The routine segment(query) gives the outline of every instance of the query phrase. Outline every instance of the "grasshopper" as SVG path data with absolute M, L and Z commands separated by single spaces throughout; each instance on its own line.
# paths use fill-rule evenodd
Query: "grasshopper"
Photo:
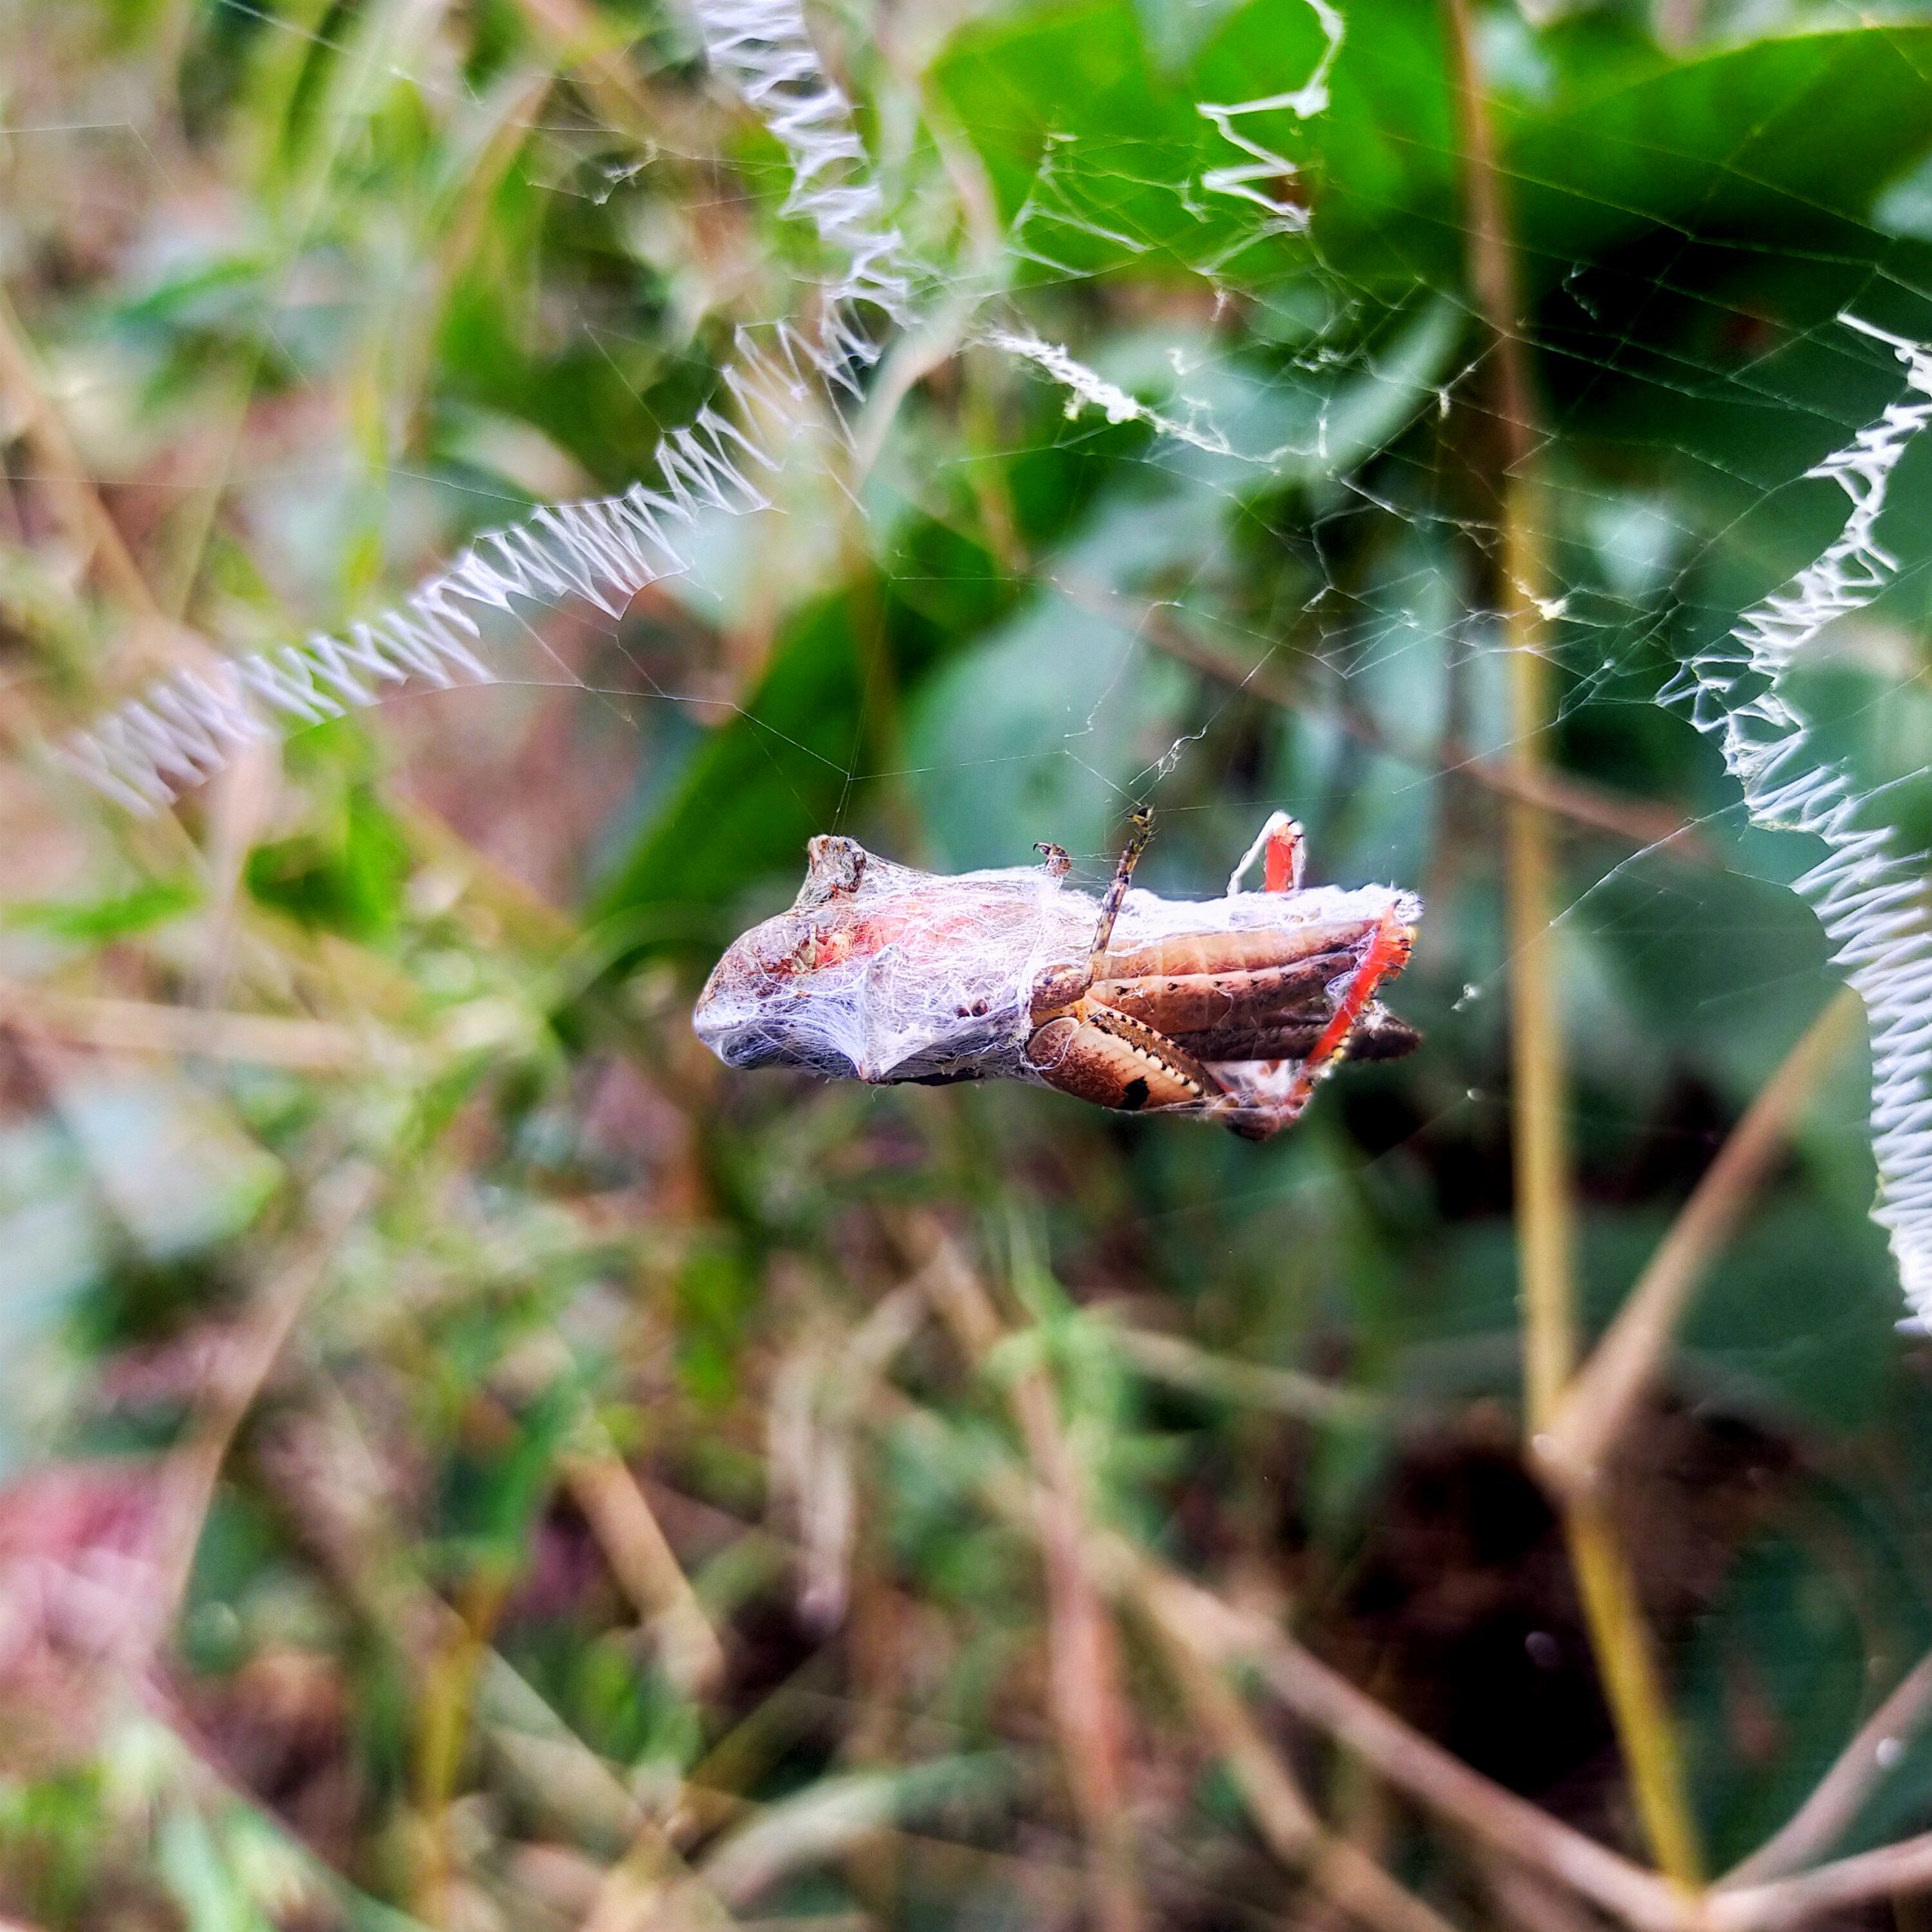
M 1100 900 L 1069 884 L 1070 860 L 1059 846 L 1041 844 L 1042 865 L 942 876 L 896 864 L 841 836 L 812 839 L 807 878 L 792 907 L 734 941 L 712 973 L 693 1016 L 698 1036 L 730 1066 L 798 1068 L 879 1084 L 1013 1077 L 1051 1087 L 1106 1109 L 1198 1115 L 1263 1140 L 1298 1119 L 1321 1080 L 1344 1057 L 1395 1058 L 1417 1045 L 1420 1035 L 1379 1003 L 1378 990 L 1406 965 L 1423 907 L 1416 894 L 1392 887 L 1305 887 L 1306 840 L 1297 822 L 1278 812 L 1269 820 L 1217 900 L 1176 901 L 1131 888 L 1132 875 L 1152 829 L 1143 813 Z M 1257 859 L 1263 866 L 1261 890 L 1243 889 Z

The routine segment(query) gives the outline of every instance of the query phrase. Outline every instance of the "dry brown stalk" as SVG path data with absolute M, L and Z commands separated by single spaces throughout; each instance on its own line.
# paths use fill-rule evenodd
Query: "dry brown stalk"
M 1084 1552 L 1088 1533 L 1082 1476 L 1061 1427 L 1057 1394 L 1044 1373 L 1030 1367 L 1014 1377 L 1009 1397 L 1035 1474 L 1029 1504 L 1045 1567 L 1051 1697 L 1069 1789 L 1089 1850 L 1092 1912 L 1097 1932 L 1135 1932 L 1143 1920 L 1125 1805 L 1126 1700 L 1117 1632 L 1111 1615 L 1088 1572 Z M 981 1364 L 1002 1337 L 1004 1327 L 985 1289 L 952 1242 L 936 1230 L 929 1234 L 931 1260 L 924 1276 L 933 1301 L 972 1363 Z
M 1831 1913 L 1874 1900 L 1932 1890 L 1932 1832 L 1832 1863 L 1801 1875 L 1739 1888 L 1722 1884 L 1709 1896 L 1705 1923 L 1712 1932 L 1785 1932 Z
M 725 1660 L 719 1639 L 636 1479 L 607 1440 L 592 1451 L 568 1455 L 561 1460 L 561 1474 L 622 1586 L 654 1635 L 668 1676 L 687 1695 L 701 1694 L 722 1675 Z
M 681 1838 L 691 1831 L 709 1831 L 724 1820 L 735 1817 L 747 1801 L 743 1795 L 813 1721 L 808 1703 L 814 1693 L 829 1697 L 826 1687 L 835 1681 L 831 1654 L 822 1648 L 811 1653 L 789 1676 L 782 1680 L 718 1738 L 685 1774 L 679 1807 L 670 1822 L 672 1831 Z M 795 1553 L 788 1548 L 783 1554 L 788 1567 Z M 748 1529 L 747 1534 L 765 1535 L 762 1529 Z
M 1635 1404 L 1653 1379 L 1693 1291 L 1730 1237 L 1788 1136 L 1792 1125 L 1857 1023 L 1861 1008 L 1857 995 L 1846 988 L 1830 1001 L 1758 1094 L 1697 1186 L 1607 1331 L 1563 1394 L 1555 1414 L 1534 1438 L 1533 1448 L 1545 1472 L 1574 1495 L 1597 1486 L 1609 1454 Z
M 1784 1826 L 1719 1881 L 1721 1890 L 1758 1885 L 1798 1869 L 1836 1841 L 1855 1820 L 1867 1795 L 1886 1774 L 1888 1759 L 1924 1725 L 1932 1711 L 1932 1654 L 1921 1660 L 1886 1697 Z
M 1110 1533 L 1102 1533 L 1088 1547 L 1088 1561 L 1100 1586 L 1118 1597 L 1158 1589 L 1186 1622 L 1192 1643 L 1220 1667 L 1244 1664 L 1255 1669 L 1287 1709 L 1329 1736 L 1395 1789 L 1464 1830 L 1491 1850 L 1540 1872 L 1641 1932 L 1704 1932 L 1697 1898 L 1493 1783 L 1399 1718 L 1261 1615 L 1232 1605 Z M 982 1472 L 980 1492 L 991 1506 L 1017 1527 L 1032 1524 L 1031 1484 L 1017 1468 L 1007 1464 Z M 881 1391 L 881 1418 L 931 1436 L 940 1454 L 945 1425 L 906 1397 Z
M 165 1589 L 170 1604 L 178 1604 L 187 1583 L 202 1527 L 231 1445 L 308 1302 L 374 1195 L 379 1177 L 367 1167 L 342 1169 L 321 1189 L 314 1226 L 256 1296 L 234 1343 L 223 1354 L 221 1370 L 203 1395 L 180 1443 L 170 1454 L 165 1478 L 171 1512 Z
M 477 1693 L 484 1741 L 494 1762 L 513 1777 L 524 1803 L 570 1814 L 570 1824 L 595 1841 L 615 1838 L 627 1844 L 625 1854 L 607 1866 L 586 1915 L 585 1927 L 632 1927 L 638 1932 L 721 1932 L 737 1921 L 684 1860 L 661 1822 L 648 1813 L 624 1781 L 585 1743 L 499 1653 L 491 1651 L 484 1658 Z M 432 1614 L 447 1624 L 454 1615 L 437 1601 Z
M 112 593 L 140 617 L 158 628 L 165 623 L 163 614 L 101 498 L 54 401 L 11 301 L 0 289 L 0 392 L 11 399 L 20 412 L 41 472 L 38 478 L 69 537 L 94 565 Z
M 1118 1588 L 1158 1589 L 1204 1653 L 1223 1666 L 1246 1663 L 1289 1710 L 1335 1739 L 1391 1784 L 1504 1855 L 1541 1872 L 1643 1932 L 1681 1932 L 1697 1924 L 1697 1903 L 1678 1887 L 1494 1783 L 1406 1724 L 1262 1616 L 1238 1608 L 1115 1538 L 1096 1557 Z
M 1730 1881 L 1699 1895 L 1638 1866 L 1484 1778 L 1407 1725 L 1265 1619 L 1234 1607 L 1115 1540 L 1099 1559 L 1116 1573 L 1131 1565 L 1158 1576 L 1185 1607 L 1195 1634 L 1208 1654 L 1225 1661 L 1247 1661 L 1286 1706 L 1358 1753 L 1385 1778 L 1506 1857 L 1549 1876 L 1639 1932 L 1782 1932 L 1850 1905 L 1909 1891 L 1932 1890 L 1932 1832 L 1770 1883 L 1740 1886 Z
M 1386 1416 L 1390 1405 L 1380 1397 L 1292 1370 L 1241 1361 L 1205 1350 L 1177 1337 L 1121 1324 L 1112 1331 L 1121 1353 L 1145 1375 L 1174 1386 L 1309 1421 L 1366 1421 Z
M 226 997 L 238 935 L 245 907 L 244 882 L 248 856 L 272 822 L 282 773 L 279 743 L 265 738 L 241 749 L 229 764 L 211 782 L 207 846 L 207 941 L 196 992 L 199 1004 L 217 1008 Z
M 581 1932 L 709 1932 L 736 1924 L 728 1909 L 708 1887 L 685 1875 L 654 1825 L 644 1829 L 623 1858 L 610 1868 L 581 1926 Z
M 595 1413 L 586 1404 L 577 1423 L 578 1447 L 558 1457 L 558 1474 L 605 1558 L 619 1586 L 641 1615 L 655 1641 L 666 1673 L 684 1694 L 697 1697 L 716 1683 L 726 1662 L 720 1641 L 636 1476 L 619 1454 Z M 494 1396 L 477 1397 L 478 1407 L 506 1428 L 515 1426 L 511 1414 Z M 548 1346 L 560 1375 L 568 1371 L 571 1350 L 561 1336 L 552 1334 Z
M 1531 1441 L 1549 1426 L 1574 1367 L 1577 1344 L 1574 1231 L 1555 930 L 1556 863 L 1549 815 L 1527 795 L 1546 771 L 1545 746 L 1551 709 L 1545 618 L 1546 581 L 1534 383 L 1519 329 L 1524 307 L 1504 192 L 1466 0 L 1444 0 L 1469 215 L 1469 272 L 1474 293 L 1494 340 L 1497 423 L 1503 446 L 1500 569 L 1512 715 L 1512 768 L 1523 783 L 1508 807 L 1506 876 L 1510 961 L 1512 1134 L 1524 1327 L 1526 1426 Z M 1600 1507 L 1576 1506 L 1564 1511 L 1564 1526 L 1583 1607 L 1639 1814 L 1655 1857 L 1684 1887 L 1700 1882 L 1701 1861 L 1673 1727 L 1632 1580 L 1610 1518 Z
M 442 1926 L 452 1918 L 460 1863 L 451 1829 L 451 1816 L 484 1672 L 492 1651 L 491 1639 L 508 1595 L 509 1578 L 498 1567 L 473 1571 L 459 1588 L 456 1617 L 449 1621 L 446 1637 L 432 1650 L 417 1695 L 414 1758 L 417 1851 L 409 1881 L 416 1915 L 432 1926 Z
M 1159 1580 L 1143 1574 L 1134 1600 L 1155 1632 L 1191 1715 L 1204 1728 L 1234 1779 L 1259 1833 L 1278 1860 L 1348 1915 L 1383 1932 L 1454 1932 L 1449 1921 L 1389 1875 L 1361 1847 L 1325 1828 L 1287 1766 L 1264 1738 L 1239 1698 L 1196 1641 L 1184 1605 L 1177 1606 Z
M 678 1915 L 648 1911 L 617 1923 L 716 1932 L 735 1923 L 718 1901 L 706 1895 L 659 1824 L 610 1766 L 588 1746 L 499 1651 L 477 1642 L 478 1619 L 465 1618 L 414 1575 L 403 1541 L 386 1514 L 390 1474 L 363 1444 L 350 1407 L 337 1397 L 325 1401 L 328 1420 L 315 1424 L 307 1447 L 269 1460 L 269 1473 L 345 1598 L 371 1626 L 401 1643 L 418 1672 L 427 1678 L 441 1659 L 476 1644 L 466 1660 L 482 1743 L 497 1773 L 512 1785 L 519 1801 L 540 1817 L 552 1816 L 591 1844 L 627 1843 L 634 1857 L 608 1871 L 613 1900 L 635 1900 L 638 1872 L 660 1866 L 677 1893 Z
M 1484 1878 L 1489 1891 L 1505 1921 L 1525 1932 L 1601 1932 L 1601 1921 L 1582 1903 L 1527 1867 L 1492 1854 L 1482 1859 Z
M 698 1869 L 708 1887 L 731 1907 L 747 1910 L 789 1873 L 824 1866 L 894 1829 L 897 1806 L 891 1774 L 872 1772 L 823 1777 L 798 1792 L 765 1806 L 747 1806 L 744 1819 L 707 1850 Z
M 1074 1558 L 1096 1607 L 1106 1592 L 1126 1597 L 1160 1638 L 1192 1712 L 1214 1737 L 1270 1850 L 1324 1897 L 1366 1924 L 1399 1932 L 1452 1932 L 1438 1914 L 1392 1878 L 1361 1847 L 1324 1826 L 1284 1763 L 1268 1746 L 1197 1641 L 1188 1616 L 1154 1566 L 1120 1557 L 1126 1546 L 1107 1533 L 1082 1527 Z M 1008 1334 L 987 1291 L 953 1243 L 929 1227 L 924 1232 L 932 1257 L 925 1275 L 934 1301 L 971 1359 L 982 1361 Z M 989 1500 L 1008 1518 L 1046 1534 L 1041 1505 L 1042 1460 L 1036 1454 L 1031 1484 L 1014 1472 L 989 1472 L 984 1486 Z M 1020 1379 L 1036 1383 L 1045 1399 L 1047 1424 L 1059 1438 L 1058 1417 L 1047 1378 L 1035 1371 Z M 932 1419 L 903 1400 L 892 1405 L 929 1422 Z M 1023 1432 L 1029 1435 L 1041 1425 L 1020 1413 Z
M 0 288 L 0 393 L 12 396 L 20 405 L 57 516 L 117 598 L 137 618 L 137 640 L 149 661 L 167 667 L 205 669 L 219 658 L 210 642 L 180 620 L 192 578 L 163 607 L 125 543 L 43 383 L 33 350 L 3 289 Z M 211 836 L 206 859 L 209 940 L 198 992 L 203 1004 L 217 1005 L 224 995 L 242 906 L 242 881 L 248 854 L 272 814 L 280 773 L 279 748 L 263 742 L 243 749 L 211 782 Z M 177 821 L 168 820 L 168 834 L 179 844 L 188 844 Z
M 251 1064 L 278 1066 L 321 1075 L 368 1072 L 374 1058 L 367 1042 L 348 1028 L 318 1020 L 185 1008 L 147 1001 L 72 995 L 16 982 L 0 981 L 0 1020 L 25 1026 L 62 1044 L 120 1053 L 192 1056 Z
M 1532 1426 L 1540 1428 L 1553 1412 L 1571 1371 L 1576 1352 L 1573 1284 L 1574 1235 L 1569 1194 L 1565 1084 L 1553 938 L 1555 861 L 1546 814 L 1518 792 L 1506 816 L 1512 1009 L 1512 1095 L 1518 1217 L 1525 1317 L 1525 1395 Z M 1533 784 L 1543 777 L 1550 704 L 1549 672 L 1542 613 L 1544 578 L 1533 470 L 1537 454 L 1528 371 L 1518 333 L 1521 302 L 1466 0 L 1445 0 L 1465 158 L 1470 228 L 1469 275 L 1494 340 L 1498 424 L 1503 446 L 1500 577 L 1510 677 L 1512 773 Z

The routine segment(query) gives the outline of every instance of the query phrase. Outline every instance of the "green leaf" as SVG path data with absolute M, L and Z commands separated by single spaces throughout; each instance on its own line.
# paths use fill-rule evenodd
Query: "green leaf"
M 976 24 L 955 36 L 934 72 L 941 96 L 978 149 L 1018 248 L 1054 275 L 1164 264 L 1247 275 L 1334 275 L 1356 294 L 1364 282 L 1454 288 L 1463 278 L 1466 245 L 1460 149 L 1439 10 L 1421 0 L 1349 9 L 1326 109 L 1303 120 L 1284 109 L 1239 118 L 1238 131 L 1299 171 L 1257 186 L 1308 204 L 1309 235 L 1269 234 L 1263 210 L 1204 186 L 1205 171 L 1244 161 L 1198 109 L 1274 97 L 1303 85 L 1321 54 L 1324 36 L 1306 0 L 1251 0 L 1177 71 L 1159 74 L 1128 0 L 1078 0 Z M 1796 241 L 1846 233 L 1884 184 L 1925 150 L 1932 128 L 1932 26 L 1890 24 L 1774 37 L 1672 63 L 1629 28 L 1592 17 L 1531 38 L 1513 63 L 1491 60 L 1493 110 L 1527 278 L 1544 286 L 1657 229 Z
M 394 924 L 410 866 L 407 845 L 399 826 L 365 786 L 350 786 L 334 826 L 260 846 L 249 855 L 245 878 L 252 896 L 307 924 L 368 940 L 388 931 Z
M 198 886 L 186 880 L 156 880 L 136 887 L 123 894 L 93 900 L 20 901 L 0 909 L 0 926 L 39 931 L 62 939 L 85 943 L 102 943 L 153 931 L 196 906 L 201 897 Z

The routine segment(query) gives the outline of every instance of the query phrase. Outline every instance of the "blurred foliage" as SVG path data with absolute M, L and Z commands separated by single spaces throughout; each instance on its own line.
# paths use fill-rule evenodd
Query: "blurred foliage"
M 1328 103 L 1246 114 L 1243 133 L 1289 158 L 1305 235 L 1208 180 L 1237 157 L 1199 105 L 1265 100 L 1306 79 L 1324 44 L 1306 0 L 814 8 L 826 57 L 851 88 L 931 313 L 874 398 L 863 462 L 793 466 L 777 509 L 701 533 L 698 568 L 641 598 L 620 626 L 560 611 L 502 645 L 503 683 L 423 696 L 293 740 L 137 826 L 82 797 L 34 748 L 184 649 L 257 648 L 366 615 L 475 531 L 535 503 L 622 485 L 716 392 L 734 325 L 811 313 L 817 244 L 780 212 L 784 161 L 706 70 L 691 20 L 654 0 L 21 0 L 0 12 L 0 653 L 18 755 L 0 769 L 0 1904 L 43 1927 L 979 1926 L 1081 1922 L 1094 1825 L 1057 1715 L 1063 1602 L 1003 1484 L 1048 1481 L 1037 1407 L 1088 1519 L 1293 1627 L 1311 1646 L 1487 1775 L 1641 1853 L 1559 1532 L 1519 1454 L 1499 800 L 1484 780 L 1507 742 L 1495 528 L 1500 445 L 1441 20 L 1423 0 L 1348 6 Z M 1713 749 L 1654 700 L 1684 655 L 1807 561 L 1843 505 L 1804 475 L 1899 387 L 1844 309 L 1932 337 L 1932 18 L 1665 0 L 1481 13 L 1478 42 L 1532 312 L 1566 817 L 1560 942 L 1589 1317 L 1609 1319 L 1716 1149 L 1832 988 L 1820 934 L 1786 886 L 1816 854 L 1744 824 Z M 1019 863 L 1044 838 L 1106 875 L 1128 808 L 1159 818 L 1143 879 L 1201 894 L 1286 805 L 1306 823 L 1318 878 L 1421 890 L 1423 943 L 1395 1002 L 1427 1037 L 1398 1065 L 1355 1068 L 1292 1135 L 1254 1145 L 1009 1088 L 874 1090 L 725 1074 L 686 1024 L 709 958 L 742 924 L 783 903 L 806 838 L 832 828 L 939 868 Z M 1616 1506 L 1721 1871 L 1787 1817 L 1932 1632 L 1932 1348 L 1895 1331 L 1897 1287 L 1871 1203 L 1863 1067 L 1848 1054 L 1810 1098 L 1788 1158 L 1717 1261 L 1617 1467 Z M 1117 1689 L 1134 1879 L 1150 1926 L 1327 1924 L 1306 1874 L 1284 1873 L 1148 1631 L 1126 1620 Z M 1913 838 L 1932 844 L 1932 451 L 1909 457 L 1884 529 L 1897 583 L 1804 673 L 1805 702 Z M 1318 1810 L 1454 1924 L 1542 1922 L 1457 1834 L 1265 1714 Z M 1066 344 L 1143 407 L 1118 421 L 996 352 L 989 318 Z M 1924 1829 L 1932 1743 L 1905 1740 L 1843 1847 Z M 963 1257 L 1004 1333 L 983 1348 L 934 1284 L 935 1253 Z M 146 595 L 103 569 L 75 487 L 118 530 Z M 65 424 L 71 472 L 48 456 L 45 412 Z

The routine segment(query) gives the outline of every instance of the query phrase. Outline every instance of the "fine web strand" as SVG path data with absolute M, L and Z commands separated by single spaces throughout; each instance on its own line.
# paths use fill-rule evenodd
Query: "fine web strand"
M 816 328 L 738 329 L 722 380 L 736 416 L 706 406 L 657 445 L 654 485 L 641 481 L 612 497 L 541 506 L 520 523 L 484 534 L 449 566 L 375 619 L 215 665 L 182 667 L 54 749 L 57 760 L 105 797 L 140 815 L 152 815 L 221 771 L 250 743 L 372 706 L 413 678 L 435 688 L 493 681 L 478 614 L 586 603 L 616 620 L 645 588 L 693 570 L 693 543 L 707 513 L 738 516 L 771 507 L 755 478 L 779 471 L 813 416 L 829 414 L 839 434 L 882 349 L 865 312 L 875 309 L 893 325 L 906 318 L 910 288 L 897 230 L 890 227 L 846 98 L 818 61 L 796 0 L 699 0 L 706 51 L 785 149 L 792 180 L 784 212 L 808 220 L 842 264 Z

